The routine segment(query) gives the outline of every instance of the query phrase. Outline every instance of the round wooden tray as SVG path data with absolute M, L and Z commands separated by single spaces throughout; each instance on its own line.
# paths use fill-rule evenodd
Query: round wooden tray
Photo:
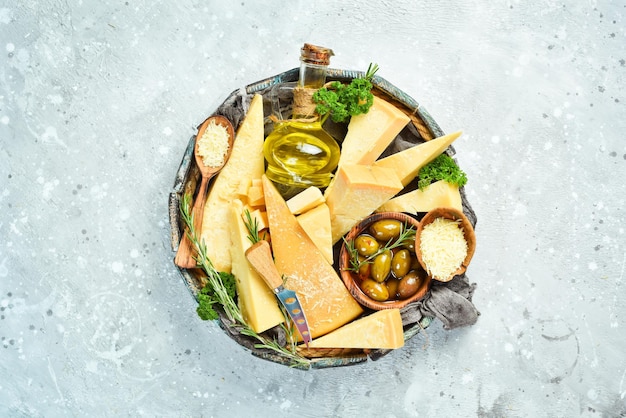
M 392 103 L 404 111 L 412 120 L 385 152 L 383 156 L 396 152 L 401 141 L 416 144 L 444 135 L 444 133 L 427 111 L 408 95 L 381 77 L 375 76 L 372 80 L 374 94 Z M 254 94 L 261 94 L 264 98 L 264 112 L 266 116 L 273 112 L 269 97 L 272 87 L 278 84 L 298 81 L 299 68 L 294 68 L 278 75 L 250 84 L 244 88 L 233 91 L 217 109 L 206 116 L 221 115 L 230 119 L 236 131 L 245 115 L 249 102 Z M 179 205 L 183 195 L 188 194 L 194 195 L 200 179 L 200 173 L 194 161 L 194 150 L 195 136 L 191 136 L 176 175 L 172 192 L 169 196 L 169 213 L 172 251 L 177 250 L 183 231 L 179 209 Z M 369 360 L 375 360 L 387 354 L 391 350 L 329 350 L 319 352 L 310 357 L 310 364 L 295 366 L 301 368 L 317 368 L 336 367 L 356 364 Z M 269 350 L 254 348 L 255 340 L 238 333 L 231 328 L 225 315 L 221 311 L 219 323 L 226 333 L 255 356 L 281 364 L 294 366 L 288 358 Z M 202 272 L 198 270 L 179 268 L 182 278 L 195 299 L 201 287 L 199 278 Z M 326 81 L 340 81 L 348 84 L 353 78 L 364 76 L 364 72 L 329 68 Z M 420 320 L 410 323 L 403 323 L 405 342 L 430 325 L 433 318 L 424 315 Z M 463 187 L 461 193 L 464 212 L 474 225 L 477 218 L 467 199 Z M 274 124 L 266 117 L 265 134 L 270 133 Z M 454 156 L 454 149 L 451 145 L 446 152 L 449 156 Z M 328 130 L 341 130 L 343 126 L 329 126 Z M 338 258 L 339 244 L 335 248 L 335 258 Z

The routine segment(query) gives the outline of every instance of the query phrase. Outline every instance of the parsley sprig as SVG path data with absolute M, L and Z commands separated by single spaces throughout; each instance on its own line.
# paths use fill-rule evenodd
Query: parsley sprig
M 351 83 L 346 85 L 338 81 L 334 81 L 319 89 L 313 95 L 313 99 L 316 104 L 316 112 L 320 115 L 328 117 L 328 114 L 334 122 L 343 122 L 347 120 L 352 116 L 368 112 L 373 103 L 372 85 L 371 81 L 375 74 L 379 68 L 377 64 L 370 64 L 364 78 L 353 78 Z
M 206 245 L 200 241 L 198 232 L 194 227 L 189 194 L 184 194 L 181 200 L 179 207 L 182 219 L 187 227 L 187 234 L 197 253 L 195 257 L 197 264 L 207 276 L 206 283 L 199 293 L 198 298 L 199 305 L 197 311 L 200 318 L 204 320 L 218 319 L 219 315 L 214 307 L 216 304 L 221 305 L 227 317 L 231 322 L 233 327 L 237 328 L 241 334 L 254 338 L 259 342 L 254 347 L 268 349 L 278 353 L 289 359 L 292 367 L 308 367 L 311 361 L 298 354 L 293 343 L 289 348 L 284 347 L 275 341 L 257 333 L 247 324 L 239 307 L 235 301 L 235 277 L 230 274 L 217 272 L 207 254 Z
M 440 180 L 443 180 L 458 187 L 464 186 L 467 182 L 466 174 L 459 168 L 454 159 L 446 154 L 441 154 L 436 158 L 421 169 L 418 174 L 418 186 L 420 190 L 423 190 L 433 182 Z

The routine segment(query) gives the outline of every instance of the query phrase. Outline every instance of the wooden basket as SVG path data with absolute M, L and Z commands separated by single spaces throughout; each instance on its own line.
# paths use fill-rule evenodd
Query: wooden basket
M 410 117 L 411 121 L 382 155 L 385 156 L 398 151 L 398 141 L 406 141 L 412 144 L 420 143 L 444 135 L 444 133 L 427 111 L 412 98 L 384 79 L 375 75 L 372 81 L 374 94 L 395 105 Z M 264 115 L 269 115 L 272 111 L 269 95 L 273 87 L 280 83 L 293 82 L 297 81 L 300 68 L 294 68 L 285 72 L 249 85 L 244 88 L 233 91 L 223 103 L 208 116 L 221 115 L 230 119 L 236 131 L 245 115 L 245 111 L 253 94 L 261 94 L 264 98 Z M 200 176 L 193 157 L 195 136 L 191 136 L 175 178 L 173 189 L 169 196 L 169 213 L 172 251 L 176 252 L 183 232 L 183 227 L 179 207 L 183 195 L 188 194 L 195 195 Z M 377 359 L 387 354 L 391 350 L 317 349 L 299 351 L 311 360 L 309 365 L 297 366 L 305 369 L 335 367 L 351 365 Z M 220 312 L 219 325 L 231 338 L 250 351 L 252 355 L 284 365 L 291 365 L 290 359 L 270 350 L 254 348 L 255 341 L 234 331 L 224 313 Z M 184 269 L 177 266 L 185 283 L 195 299 L 202 287 L 202 272 L 196 269 Z M 405 342 L 429 326 L 433 318 L 424 315 L 419 321 L 407 323 L 403 320 Z M 364 76 L 364 72 L 351 70 L 329 69 L 327 75 L 327 81 L 337 81 L 348 83 L 354 78 Z M 463 187 L 461 193 L 464 212 L 470 221 L 475 225 L 476 217 L 467 199 Z M 273 123 L 266 117 L 265 135 L 272 131 Z M 340 243 L 334 249 L 337 267 Z M 454 156 L 454 149 L 451 145 L 446 151 L 449 156 Z M 331 126 L 329 130 L 342 128 L 340 126 Z

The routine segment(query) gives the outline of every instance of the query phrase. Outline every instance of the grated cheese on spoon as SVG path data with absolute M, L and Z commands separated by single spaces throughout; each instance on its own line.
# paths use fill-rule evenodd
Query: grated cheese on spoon
M 229 136 L 226 127 L 216 124 L 215 120 L 211 120 L 207 126 L 203 134 L 199 139 L 197 152 L 202 159 L 204 165 L 208 167 L 218 167 L 224 164 L 224 160 L 228 150 L 229 143 Z
M 454 221 L 443 218 L 436 218 L 433 222 L 425 226 L 422 230 L 420 248 L 422 254 L 422 258 L 427 268 L 427 272 L 434 278 L 442 280 L 448 279 L 460 266 L 467 255 L 468 247 L 461 228 L 458 221 Z

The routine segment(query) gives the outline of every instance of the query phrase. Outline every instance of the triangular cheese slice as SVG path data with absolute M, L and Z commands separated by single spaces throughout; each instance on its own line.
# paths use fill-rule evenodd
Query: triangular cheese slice
M 417 175 L 422 168 L 437 157 L 453 142 L 462 134 L 461 130 L 453 133 L 433 139 L 429 141 L 396 153 L 374 162 L 373 166 L 390 168 L 394 170 L 404 186 L 411 182 Z
M 411 213 L 426 212 L 439 207 L 449 207 L 454 208 L 462 212 L 463 211 L 461 195 L 458 187 L 443 180 L 439 180 L 431 184 L 423 190 L 417 189 L 399 196 L 393 198 L 376 210 L 378 212 L 406 212 Z
M 402 185 L 396 175 L 394 170 L 384 167 L 357 165 L 345 165 L 338 169 L 332 189 L 327 192 L 326 201 L 330 210 L 331 218 L 332 240 L 336 242 L 356 224 L 402 190 Z
M 323 255 L 291 213 L 284 200 L 276 188 L 267 177 L 263 175 L 263 184 L 266 206 L 272 239 L 272 246 L 276 267 L 281 274 L 287 277 L 285 287 L 296 292 L 301 303 L 313 338 L 323 335 L 353 320 L 364 311 L 352 297 L 335 270 L 326 260 Z
M 309 210 L 302 214 L 297 216 L 296 218 L 298 222 L 323 254 L 325 259 L 332 265 L 333 263 L 333 248 L 331 229 L 330 212 L 328 207 L 324 202 L 314 208 Z
M 411 120 L 408 116 L 396 107 L 384 100 L 375 96 L 372 105 L 367 113 L 358 115 L 352 116 L 348 126 L 348 131 L 341 145 L 341 152 L 339 162 L 339 166 L 347 164 L 361 164 L 368 165 L 374 162 L 407 124 Z
M 260 333 L 277 325 L 284 322 L 284 317 L 278 305 L 278 301 L 274 293 L 250 265 L 244 253 L 252 244 L 248 238 L 249 233 L 242 218 L 243 204 L 238 200 L 234 200 L 229 212 L 230 216 L 228 220 L 230 228 L 232 246 L 230 248 L 232 263 L 231 273 L 235 276 L 238 299 L 238 303 L 245 321 L 255 332 Z
M 249 184 L 253 178 L 260 178 L 264 171 L 263 145 L 264 139 L 263 108 L 262 95 L 255 95 L 252 100 L 248 111 L 235 137 L 230 157 L 224 167 L 217 176 L 210 189 L 205 207 L 202 228 L 202 238 L 206 246 L 207 254 L 217 271 L 230 272 L 231 268 L 229 222 L 228 222 L 230 206 L 235 198 L 240 197 L 241 183 Z
M 396 349 L 404 346 L 403 326 L 399 309 L 393 308 L 378 311 L 368 316 L 361 318 L 346 325 L 322 337 L 315 339 L 309 343 L 309 348 L 349 348 L 372 349 Z

